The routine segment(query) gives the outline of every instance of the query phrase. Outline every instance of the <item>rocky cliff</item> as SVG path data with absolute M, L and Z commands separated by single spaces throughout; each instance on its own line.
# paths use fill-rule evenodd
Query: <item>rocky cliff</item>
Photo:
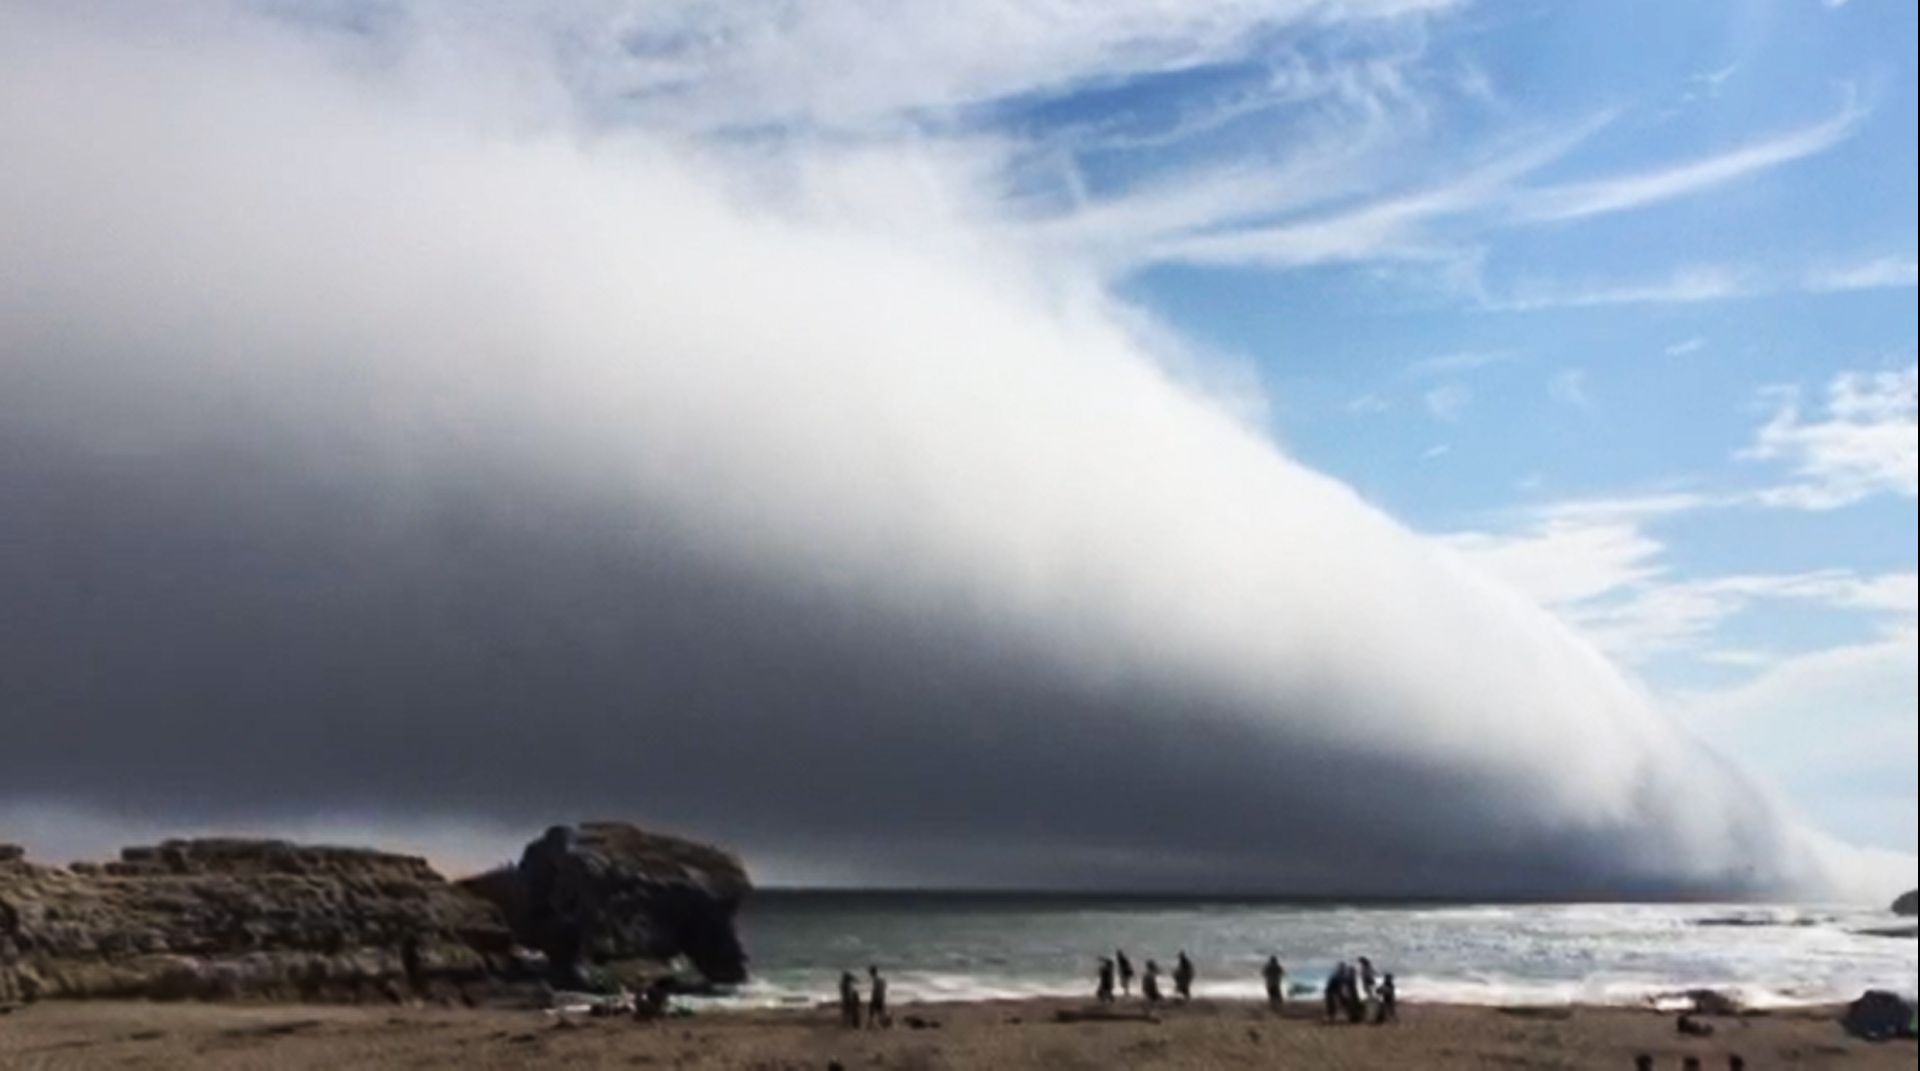
M 275 840 L 179 839 L 123 851 L 118 861 L 54 867 L 34 864 L 16 847 L 0 844 L 0 1002 L 60 997 L 310 1000 L 474 999 L 551 970 L 551 982 L 577 982 L 584 967 L 604 965 L 651 977 L 682 956 L 715 984 L 743 981 L 745 957 L 732 928 L 733 913 L 750 887 L 739 860 L 720 850 L 618 823 L 556 827 L 527 848 L 519 865 L 460 883 L 449 882 L 418 857 L 352 848 L 306 846 Z
M 511 947 L 510 931 L 496 908 L 451 886 L 420 858 L 359 849 L 307 846 L 263 840 L 172 840 L 153 847 L 127 848 L 116 862 L 56 868 L 33 865 L 19 855 L 0 864 L 0 1000 L 45 997 L 261 998 L 327 1000 L 397 999 L 409 993 L 456 993 L 493 975 Z

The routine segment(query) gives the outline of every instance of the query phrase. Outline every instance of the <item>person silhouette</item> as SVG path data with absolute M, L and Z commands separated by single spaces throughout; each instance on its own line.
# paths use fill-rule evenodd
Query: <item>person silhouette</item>
M 891 1025 L 890 1014 L 887 1007 L 887 982 L 878 970 L 877 965 L 870 965 L 868 970 L 870 981 L 870 993 L 867 1026 L 885 1028 Z
M 1162 998 L 1158 980 L 1160 970 L 1156 961 L 1149 959 L 1146 964 L 1141 983 L 1143 996 L 1150 1004 L 1157 1004 Z
M 1105 957 L 1100 957 L 1098 968 L 1096 998 L 1100 1003 L 1111 1003 L 1114 999 L 1115 966 L 1112 959 Z
M 1178 953 L 1173 978 L 1176 996 L 1182 1001 L 1190 1001 L 1192 997 L 1192 986 L 1195 976 L 1195 967 L 1186 952 L 1183 950 Z
M 861 1005 L 859 989 L 854 975 L 849 971 L 843 971 L 839 985 L 840 1000 L 843 1026 L 850 1028 L 859 1028 L 861 1024 Z
M 1377 990 L 1378 1000 L 1374 1020 L 1377 1025 L 1397 1020 L 1397 988 L 1393 974 L 1390 972 L 1385 974 Z
M 1285 971 L 1276 955 L 1271 955 L 1261 970 L 1269 1005 L 1278 1006 L 1285 1002 L 1284 983 Z
M 1123 996 L 1131 996 L 1131 988 L 1135 974 L 1133 965 L 1123 950 L 1116 950 L 1115 959 Z

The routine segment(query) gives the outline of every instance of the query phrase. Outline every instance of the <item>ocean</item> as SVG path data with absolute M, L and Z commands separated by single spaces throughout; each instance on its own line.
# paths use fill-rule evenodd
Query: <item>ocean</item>
M 1382 972 L 1393 971 L 1403 999 L 1484 1004 L 1639 1003 L 1682 988 L 1709 987 L 1759 1007 L 1851 1000 L 1869 987 L 1914 994 L 1920 974 L 1920 940 L 1860 934 L 1902 922 L 1887 912 L 1818 905 L 1611 904 L 1388 906 L 982 894 L 767 891 L 750 898 L 739 919 L 753 978 L 730 1001 L 755 1005 L 801 1004 L 831 998 L 840 972 L 878 964 L 889 977 L 896 1002 L 1091 995 L 1098 957 L 1123 947 L 1138 969 L 1155 958 L 1166 971 L 1183 948 L 1198 965 L 1197 996 L 1257 999 L 1263 994 L 1259 968 L 1269 954 L 1279 955 L 1301 999 L 1318 999 L 1318 988 L 1334 963 L 1366 954 Z

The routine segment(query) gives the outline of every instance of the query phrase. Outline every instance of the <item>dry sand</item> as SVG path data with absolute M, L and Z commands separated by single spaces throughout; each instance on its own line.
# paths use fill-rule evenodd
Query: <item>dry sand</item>
M 832 1010 L 725 1011 L 654 1023 L 582 1018 L 561 1026 L 549 1013 L 534 1011 L 48 1002 L 0 1015 L 0 1068 L 311 1068 L 341 1071 L 352 1068 L 689 1068 L 823 1071 L 836 1061 L 847 1070 L 968 1068 L 1016 1069 L 1211 1068 L 1276 1067 L 1324 1069 L 1631 1068 L 1634 1053 L 1651 1052 L 1661 1069 L 1679 1069 L 1682 1055 L 1698 1055 L 1709 1070 L 1727 1067 L 1727 1054 L 1740 1053 L 1751 1069 L 1848 1067 L 1913 1069 L 1917 1056 L 1913 1041 L 1867 1044 L 1844 1035 L 1831 1008 L 1716 1021 L 1713 1038 L 1681 1038 L 1670 1015 L 1602 1007 L 1524 1014 L 1457 1006 L 1407 1005 L 1400 1024 L 1381 1027 L 1320 1024 L 1304 1006 L 1281 1018 L 1256 1005 L 1205 1001 L 1161 1012 L 1157 1022 L 1058 1023 L 1056 1011 L 1086 1007 L 1076 1001 L 903 1005 L 896 1017 L 918 1016 L 938 1027 L 852 1032 L 837 1027 Z

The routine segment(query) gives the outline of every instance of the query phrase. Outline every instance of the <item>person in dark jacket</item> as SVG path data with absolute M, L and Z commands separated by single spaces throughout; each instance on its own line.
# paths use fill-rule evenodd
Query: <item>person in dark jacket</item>
M 1173 978 L 1176 996 L 1182 1001 L 1190 1001 L 1192 997 L 1192 986 L 1196 973 L 1193 963 L 1184 950 L 1178 953 L 1176 965 L 1173 974 Z
M 859 989 L 854 975 L 849 971 L 843 971 L 839 985 L 840 1000 L 843 1026 L 856 1029 L 861 1026 L 861 1002 Z
M 1385 974 L 1377 989 L 1377 1002 L 1374 1022 L 1379 1025 L 1397 1020 L 1397 988 L 1393 974 L 1389 972 Z
M 887 1028 L 892 1024 L 887 1004 L 887 982 L 878 970 L 877 965 L 869 965 L 870 988 L 869 1007 L 867 1022 L 868 1027 Z
M 1285 999 L 1284 985 L 1285 971 L 1276 955 L 1270 957 L 1262 969 L 1262 975 L 1269 1004 L 1275 1007 L 1281 1006 Z

